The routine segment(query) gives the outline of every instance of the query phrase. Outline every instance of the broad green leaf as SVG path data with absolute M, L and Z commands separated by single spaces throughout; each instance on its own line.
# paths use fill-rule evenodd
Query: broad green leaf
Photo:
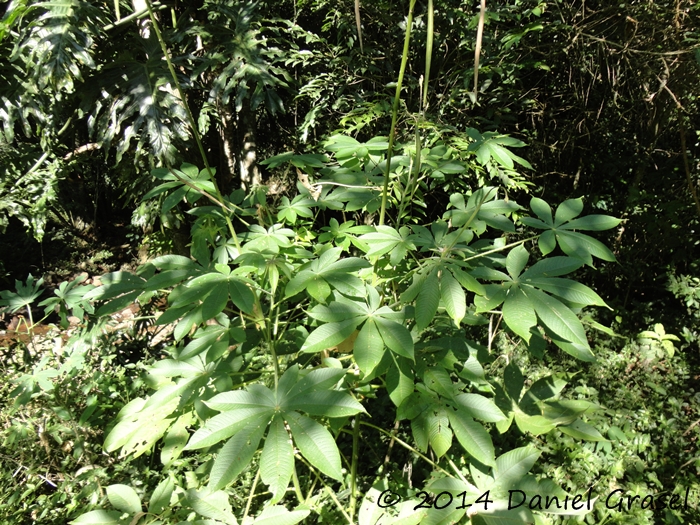
M 483 464 L 491 466 L 495 465 L 495 455 L 494 446 L 490 435 L 483 426 L 475 421 L 462 410 L 448 412 L 450 423 L 456 437 L 467 453 Z
M 516 411 L 514 415 L 514 419 L 519 429 L 524 433 L 530 433 L 535 436 L 547 433 L 557 425 L 545 417 L 540 415 L 530 415 Z
M 217 341 L 224 341 L 228 347 L 228 330 L 222 327 L 208 327 L 207 331 L 200 330 L 195 335 L 199 336 L 191 341 L 189 344 L 184 347 L 177 357 L 180 360 L 186 360 L 207 350 Z
M 295 275 L 288 283 L 285 289 L 285 298 L 293 297 L 304 290 L 311 279 L 313 279 L 315 274 L 312 272 L 307 270 L 303 270 Z
M 552 422 L 559 425 L 569 425 L 578 419 L 578 417 L 587 411 L 594 410 L 598 407 L 584 400 L 552 400 L 544 403 L 543 415 Z
M 521 245 L 512 249 L 508 254 L 506 258 L 506 268 L 511 278 L 516 280 L 525 267 L 529 258 L 529 252 Z
M 576 316 L 569 308 L 559 301 L 538 290 L 528 287 L 523 290 L 530 300 L 538 316 L 544 325 L 552 331 L 556 336 L 572 343 L 578 344 L 588 348 L 588 344 L 585 332 L 580 321 Z
M 588 345 L 584 345 L 563 340 L 546 327 L 545 328 L 545 332 L 559 348 L 576 358 L 586 362 L 595 362 L 596 358 Z
M 562 432 L 571 436 L 577 439 L 581 439 L 589 441 L 607 441 L 600 433 L 599 431 L 592 426 L 578 419 L 567 426 L 563 426 L 559 427 Z
M 342 479 L 340 454 L 334 439 L 327 429 L 312 419 L 295 412 L 289 412 L 285 415 L 295 442 L 301 453 L 312 465 L 331 478 L 338 480 Z
M 454 401 L 472 417 L 488 422 L 496 422 L 502 420 L 506 417 L 493 401 L 485 397 L 478 394 L 466 393 L 455 396 Z
M 191 310 L 182 317 L 173 331 L 173 335 L 176 341 L 179 341 L 187 335 L 196 326 L 202 323 L 202 316 L 201 314 L 202 310 L 201 305 Z
M 456 326 L 459 326 L 466 313 L 466 299 L 464 291 L 458 282 L 449 271 L 443 269 L 440 279 L 440 292 L 443 303 L 448 314 L 454 321 Z
M 205 321 L 213 318 L 223 311 L 229 299 L 229 291 L 227 286 L 218 286 L 212 290 L 212 291 L 204 300 L 202 306 L 202 319 Z
M 169 477 L 160 482 L 152 494 L 149 503 L 148 510 L 149 514 L 158 515 L 171 506 L 170 501 L 174 488 L 174 481 Z
M 392 356 L 393 360 L 393 364 L 386 373 L 386 380 L 387 390 L 390 397 L 395 406 L 399 407 L 407 397 L 413 393 L 414 389 L 414 382 L 412 369 L 408 360 L 399 356 Z
M 289 511 L 285 507 L 279 506 L 267 506 L 262 512 L 254 521 L 252 525 L 294 525 L 305 519 L 310 513 L 310 511 L 306 509 Z
M 508 489 L 519 483 L 522 479 L 530 470 L 540 456 L 540 452 L 531 446 L 513 449 L 497 458 L 493 473 L 496 481 L 502 488 Z
M 408 359 L 414 360 L 414 344 L 410 333 L 404 325 L 381 317 L 375 317 L 371 320 L 376 323 L 376 327 L 385 345 L 395 353 Z
M 509 154 L 508 150 L 499 145 L 494 142 L 487 142 L 488 146 L 491 152 L 492 157 L 500 164 L 505 167 L 509 169 L 513 169 L 514 165 L 513 161 Z
M 549 399 L 559 394 L 566 385 L 566 382 L 553 376 L 549 376 L 540 379 L 533 383 L 523 396 L 520 402 L 520 408 L 526 413 L 530 415 L 540 414 L 541 411 L 538 405 L 538 401 Z
M 237 520 L 233 514 L 229 499 L 228 494 L 222 491 L 210 492 L 205 488 L 200 491 L 193 489 L 188 490 L 186 494 L 187 504 L 198 514 L 202 516 L 214 520 L 218 520 L 214 523 L 222 522 L 229 525 L 237 525 Z
M 446 398 L 451 398 L 456 390 L 448 372 L 441 366 L 434 366 L 425 369 L 423 373 L 423 380 L 426 386 L 433 391 Z
M 442 457 L 451 447 L 453 434 L 449 427 L 448 411 L 443 409 L 432 411 L 428 411 L 424 413 L 427 420 L 429 441 L 432 448 L 438 457 Z
M 550 227 L 554 226 L 551 207 L 543 200 L 534 196 L 529 203 L 531 208 L 539 218 L 541 220 Z
M 315 353 L 335 346 L 343 341 L 353 333 L 362 320 L 361 318 L 352 318 L 336 323 L 327 323 L 320 326 L 313 331 L 308 337 L 304 343 L 300 351 L 303 353 Z
M 192 436 L 185 450 L 192 450 L 207 447 L 215 444 L 234 435 L 249 425 L 254 425 L 262 419 L 271 417 L 274 412 L 272 408 L 265 407 L 261 408 L 246 408 L 224 412 L 215 416 L 210 419 L 199 429 Z
M 277 402 L 273 391 L 263 385 L 250 385 L 247 390 L 240 390 L 224 392 L 216 395 L 203 403 L 213 409 L 223 412 L 236 410 L 244 408 L 275 408 Z
M 200 387 L 206 385 L 208 378 L 205 376 L 195 376 L 197 377 L 179 379 L 176 383 L 170 384 L 162 387 L 148 399 L 143 408 L 143 412 L 156 409 L 162 407 L 181 396 L 187 390 L 193 387 Z
M 217 272 L 211 272 L 197 277 L 175 288 L 168 297 L 168 301 L 173 308 L 177 308 L 199 300 L 204 300 L 207 295 L 218 286 L 222 285 L 227 281 L 227 277 Z
M 515 287 L 510 289 L 502 307 L 503 319 L 510 329 L 526 341 L 529 342 L 531 334 L 530 329 L 537 324 L 537 320 L 534 307 L 532 303 L 519 287 Z
M 84 514 L 68 523 L 72 525 L 118 525 L 121 523 L 121 519 L 122 512 L 118 511 L 95 510 Z
M 229 277 L 228 280 L 229 293 L 232 301 L 239 309 L 246 313 L 253 313 L 255 301 L 255 294 L 246 283 L 234 277 Z
M 476 308 L 475 313 L 487 312 L 496 308 L 507 298 L 507 289 L 502 285 L 490 284 L 484 286 L 484 295 L 477 295 L 474 299 L 474 304 Z
M 294 469 L 294 461 L 293 448 L 284 424 L 284 418 L 280 415 L 276 415 L 273 419 L 268 432 L 260 461 L 260 473 L 262 481 L 268 486 L 273 495 L 271 505 L 279 502 L 284 496 Z
M 553 230 L 549 230 L 544 232 L 539 236 L 538 241 L 538 246 L 541 252 L 545 256 L 552 252 L 556 247 L 556 236 Z
M 416 300 L 415 311 L 416 328 L 421 331 L 428 327 L 435 316 L 439 304 L 440 294 L 439 281 L 437 275 L 437 270 L 433 269 L 422 284 Z
M 506 392 L 511 399 L 517 403 L 519 401 L 521 392 L 524 384 L 524 378 L 520 369 L 514 360 L 511 360 L 506 367 L 504 371 L 504 387 Z
M 538 278 L 547 278 L 561 276 L 572 272 L 581 267 L 583 263 L 580 259 L 573 257 L 550 257 L 536 263 L 523 273 L 520 277 L 521 282 L 525 282 L 531 279 Z
M 609 307 L 598 294 L 588 287 L 574 280 L 558 278 L 532 278 L 527 281 L 528 284 L 557 296 L 571 303 L 581 305 L 594 305 L 598 306 Z
M 603 231 L 616 227 L 622 220 L 611 216 L 603 215 L 589 215 L 571 221 L 564 224 L 559 227 L 560 229 L 571 230 Z
M 576 199 L 569 199 L 561 203 L 557 208 L 555 215 L 555 226 L 557 227 L 579 215 L 583 209 L 583 200 L 580 198 Z
M 354 345 L 354 358 L 361 371 L 366 375 L 370 374 L 376 367 L 382 359 L 384 354 L 384 342 L 381 336 L 374 319 L 369 319 L 360 330 Z
M 473 276 L 455 266 L 451 266 L 450 270 L 454 276 L 463 288 L 469 291 L 482 296 L 485 292 L 482 284 L 477 281 Z
M 317 301 L 321 303 L 325 303 L 327 298 L 331 295 L 331 289 L 329 285 L 323 278 L 319 276 L 315 276 L 306 283 L 306 291 Z
M 192 425 L 194 417 L 190 411 L 179 416 L 164 436 L 160 456 L 161 463 L 167 468 L 170 464 L 180 456 L 190 437 L 189 429 Z
M 209 488 L 213 491 L 223 488 L 236 479 L 249 465 L 258 447 L 268 423 L 267 417 L 252 421 L 243 429 L 231 438 L 221 449 L 217 455 L 211 470 L 209 482 Z
M 144 289 L 150 291 L 159 290 L 173 286 L 181 282 L 192 275 L 192 269 L 180 269 L 178 270 L 170 270 L 164 271 L 148 279 Z
M 615 262 L 616 260 L 614 254 L 601 242 L 587 235 L 576 232 L 564 231 L 560 229 L 556 233 L 557 240 L 562 250 L 569 255 L 573 257 L 579 257 L 583 259 L 585 263 L 590 265 L 592 262 L 591 255 L 606 261 Z
M 155 258 L 151 262 L 155 267 L 165 271 L 166 270 L 192 270 L 198 266 L 192 260 L 187 257 L 169 254 L 170 255 L 163 255 Z
M 120 511 L 131 514 L 136 514 L 142 512 L 142 507 L 140 499 L 134 489 L 129 486 L 121 484 L 107 486 L 106 492 L 111 505 Z
M 361 404 L 355 400 L 352 396 L 344 392 L 338 391 L 327 390 L 323 391 L 308 392 L 286 400 L 281 407 L 286 410 L 300 410 L 312 415 L 330 417 L 345 417 L 354 415 L 365 411 Z
M 297 396 L 306 394 L 315 391 L 325 390 L 330 388 L 337 384 L 341 379 L 345 375 L 346 371 L 342 369 L 319 368 L 311 371 L 304 376 L 301 380 L 296 380 L 291 388 L 283 395 L 290 400 Z M 280 380 L 279 386 L 280 392 L 283 392 L 282 384 L 286 376 L 294 370 L 294 367 L 290 367 L 285 373 Z

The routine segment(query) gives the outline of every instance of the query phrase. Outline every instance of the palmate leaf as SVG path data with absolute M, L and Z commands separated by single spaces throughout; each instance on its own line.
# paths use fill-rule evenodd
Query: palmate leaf
M 613 217 L 604 215 L 592 215 L 575 219 L 583 210 L 583 199 L 570 199 L 560 204 L 553 220 L 551 209 L 546 202 L 538 198 L 532 198 L 530 205 L 539 219 L 524 217 L 520 219 L 523 224 L 534 228 L 546 230 L 540 237 L 538 242 L 541 253 L 545 256 L 552 251 L 557 243 L 564 252 L 572 257 L 580 258 L 585 264 L 592 265 L 592 256 L 607 261 L 616 261 L 614 254 L 601 242 L 589 236 L 572 230 L 603 231 L 617 226 L 621 221 Z
M 360 240 L 367 242 L 370 250 L 366 252 L 368 257 L 380 256 L 390 252 L 390 263 L 395 266 L 404 258 L 408 250 L 416 250 L 415 245 L 409 239 L 409 231 L 407 227 L 402 227 L 398 231 L 388 226 L 377 226 L 375 232 L 370 233 L 360 236 Z

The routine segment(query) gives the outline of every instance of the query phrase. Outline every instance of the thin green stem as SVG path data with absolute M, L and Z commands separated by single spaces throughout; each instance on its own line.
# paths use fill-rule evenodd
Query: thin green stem
M 242 521 L 245 521 L 250 509 L 254 495 L 260 475 L 260 470 L 259 467 L 254 478 L 246 505 Z
M 354 518 L 357 502 L 357 466 L 359 459 L 359 447 L 360 425 L 360 414 L 355 416 L 353 431 L 353 444 L 351 470 L 351 478 L 350 511 L 349 513 L 351 518 Z
M 531 240 L 533 240 L 539 237 L 539 235 L 535 235 L 525 239 L 513 242 L 498 248 L 495 248 L 472 256 L 464 259 L 463 258 L 462 262 L 473 260 L 493 253 L 497 253 L 512 247 L 523 244 Z
M 367 422 L 362 421 L 361 424 L 373 428 L 391 438 L 396 442 L 408 450 L 414 453 L 430 464 L 434 468 L 450 476 L 450 473 L 416 449 L 391 433 L 382 428 Z
M 186 100 L 185 95 L 176 73 L 165 42 L 162 35 L 151 5 L 151 0 L 145 0 L 146 4 L 153 28 L 168 66 L 174 84 L 177 90 L 184 109 L 191 127 L 193 135 L 205 167 L 208 177 L 214 188 L 217 199 L 223 202 L 224 199 L 221 193 L 212 170 L 209 164 L 197 126 L 196 122 Z M 230 218 L 228 214 L 224 213 L 224 217 L 233 239 L 236 246 L 240 252 L 241 246 L 238 238 Z
M 339 510 L 343 515 L 347 521 L 350 525 L 354 525 L 352 518 L 348 514 L 345 509 L 336 496 L 334 491 L 330 488 L 322 478 L 316 469 L 309 464 L 303 457 L 298 456 L 298 460 L 299 459 L 308 467 L 310 472 L 313 473 L 317 480 L 321 482 L 325 489 L 327 493 L 336 505 Z
M 382 192 L 382 201 L 379 220 L 379 225 L 383 225 L 385 217 L 392 156 L 395 139 L 402 84 L 407 64 L 413 15 L 413 9 L 417 0 L 410 0 L 409 13 L 408 12 L 404 45 L 401 64 L 397 83 L 395 96 L 392 111 L 392 120 L 387 153 L 386 165 L 384 181 Z
M 428 104 L 428 90 L 430 77 L 431 59 L 432 59 L 434 35 L 434 11 L 433 0 L 428 0 L 427 15 L 426 55 L 426 60 L 423 89 L 423 96 L 422 107 L 423 117 Z
M 294 466 L 292 473 L 292 478 L 295 491 L 298 500 L 300 504 L 303 504 L 305 500 L 302 492 L 296 469 Z

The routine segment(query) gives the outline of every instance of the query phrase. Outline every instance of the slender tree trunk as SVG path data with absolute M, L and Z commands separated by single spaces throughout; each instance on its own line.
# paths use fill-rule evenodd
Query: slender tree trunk
M 222 104 L 219 104 L 219 111 L 221 119 L 221 124 L 219 129 L 223 158 L 221 164 L 221 170 L 219 180 L 221 187 L 224 193 L 229 193 L 232 189 L 232 183 L 236 169 L 236 153 L 237 149 L 236 144 L 236 130 L 235 117 L 230 108 Z
M 238 115 L 239 131 L 239 137 L 241 138 L 240 159 L 239 163 L 241 186 L 247 190 L 257 185 L 261 185 L 262 179 L 256 157 L 256 121 L 254 112 L 250 109 L 250 103 L 249 99 L 245 99 L 241 110 Z

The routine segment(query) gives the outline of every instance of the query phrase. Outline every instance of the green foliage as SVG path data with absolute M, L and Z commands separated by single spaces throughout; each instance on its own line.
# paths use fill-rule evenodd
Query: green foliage
M 24 409 L 24 418 L 3 428 L 3 447 L 18 448 L 38 427 L 32 448 L 55 460 L 47 433 L 61 446 L 69 434 L 81 448 L 61 462 L 62 471 L 100 464 L 100 475 L 66 481 L 63 496 L 50 499 L 51 508 L 70 499 L 55 521 L 78 523 L 340 523 L 551 523 L 558 518 L 625 522 L 627 516 L 526 506 L 509 510 L 507 500 L 514 491 L 557 499 L 583 494 L 607 468 L 606 489 L 622 484 L 634 492 L 665 487 L 674 477 L 644 474 L 645 462 L 685 447 L 680 428 L 694 429 L 681 407 L 689 401 L 674 337 L 658 322 L 615 354 L 604 340 L 592 346 L 585 325 L 616 335 L 594 317 L 590 307 L 609 306 L 576 272 L 617 261 L 614 252 L 591 234 L 619 227 L 621 220 L 602 214 L 583 215 L 583 198 L 565 199 L 554 211 L 543 198 L 531 197 L 528 210 L 514 200 L 533 186 L 517 169 L 533 166 L 512 151 L 526 143 L 499 130 L 513 107 L 497 104 L 533 71 L 551 69 L 544 59 L 522 64 L 514 54 L 538 55 L 523 42 L 563 30 L 548 22 L 545 3 L 521 2 L 489 11 L 479 98 L 451 49 L 465 48 L 476 21 L 460 5 L 447 3 L 439 9 L 447 24 L 437 43 L 448 51 L 431 78 L 432 56 L 427 56 L 425 92 L 411 65 L 417 53 L 408 43 L 423 36 L 423 18 L 428 18 L 427 49 L 434 39 L 432 2 L 426 14 L 412 1 L 404 24 L 389 19 L 386 3 L 367 6 L 380 30 L 358 53 L 340 7 L 321 2 L 295 4 L 290 20 L 265 20 L 263 14 L 279 4 L 206 1 L 201 8 L 172 6 L 172 24 L 148 11 L 128 18 L 88 3 L 67 0 L 34 4 L 14 2 L 0 24 L 0 41 L 13 59 L 0 67 L 2 140 L 24 144 L 8 157 L 11 177 L 0 195 L 3 217 L 17 216 L 40 237 L 64 170 L 75 154 L 100 147 L 117 162 L 130 155 L 138 168 L 149 164 L 151 178 L 133 197 L 166 225 L 191 225 L 189 255 L 160 255 L 132 272 L 124 269 L 103 275 L 98 286 L 83 285 L 85 276 L 63 283 L 40 306 L 59 315 L 64 328 L 70 312 L 80 325 L 61 353 L 30 357 L 7 373 L 15 403 L 2 417 Z M 251 145 L 257 123 L 272 129 L 288 128 L 264 166 L 296 171 L 297 188 L 220 191 L 240 154 L 221 156 L 219 180 L 209 162 L 213 132 L 225 151 L 233 133 Z M 30 308 L 42 292 L 32 276 L 14 292 L 2 292 L 2 305 L 12 312 Z M 104 335 L 117 313 L 138 304 L 147 333 Z M 388 138 L 384 136 L 390 107 L 378 89 L 396 73 L 376 62 L 399 55 L 400 36 L 405 37 Z M 670 389 L 673 417 L 663 417 L 664 430 L 676 434 L 654 447 L 646 395 L 660 412 Z M 39 491 L 36 484 L 23 491 L 0 477 L 12 519 L 37 503 L 18 503 Z M 491 97 L 487 115 L 463 117 L 485 94 Z M 27 454 L 14 460 L 37 477 L 41 461 Z M 399 506 L 377 505 L 388 490 L 401 497 Z M 196 165 L 187 146 L 192 135 L 205 167 Z M 443 101 L 429 114 L 427 92 L 439 92 Z M 621 385 L 630 377 L 634 385 L 601 396 L 602 386 Z M 674 371 L 668 391 L 654 366 Z M 165 333 L 165 345 L 150 345 L 150 329 Z M 693 306 L 690 283 L 674 288 Z M 295 143 L 312 141 L 309 153 L 297 153 Z M 684 513 L 668 510 L 663 518 L 680 522 Z M 85 444 L 103 443 L 106 460 Z M 635 520 L 650 519 L 650 511 L 629 511 Z M 313 8 L 315 28 L 300 28 Z M 294 125 L 283 119 L 284 110 L 294 106 Z M 624 443 L 627 460 L 611 443 Z M 15 136 L 21 126 L 28 140 Z M 688 329 L 686 342 L 698 340 Z
M 428 227 L 414 224 L 396 230 L 388 226 L 362 228 L 353 243 L 358 256 L 341 257 L 345 248 L 329 244 L 312 246 L 293 231 L 279 224 L 251 225 L 240 237 L 240 248 L 212 257 L 211 251 L 231 233 L 223 221 L 202 222 L 208 244 L 192 244 L 193 259 L 172 255 L 160 256 L 133 273 L 121 271 L 102 276 L 100 287 L 78 287 L 79 280 L 59 288 L 56 298 L 43 304 L 90 311 L 85 305 L 95 302 L 94 314 L 102 319 L 137 300 L 141 305 L 165 291 L 168 306 L 155 323 L 172 326 L 172 343 L 161 358 L 146 366 L 153 394 L 133 398 L 122 407 L 104 441 L 104 450 L 135 458 L 153 452 L 162 439 L 160 458 L 166 469 L 184 455 L 213 450 L 215 459 L 205 468 L 209 484 L 190 487 L 178 503 L 205 518 L 233 521 L 224 489 L 239 482 L 252 461 L 258 461 L 258 476 L 271 492 L 270 506 L 287 501 L 287 487 L 293 478 L 298 504 L 317 506 L 302 495 L 318 475 L 356 487 L 356 473 L 348 480 L 340 458 L 348 458 L 352 472 L 357 472 L 358 449 L 343 453 L 337 437 L 352 417 L 358 432 L 368 408 L 359 399 L 386 395 L 396 409 L 396 421 L 409 420 L 416 453 L 433 453 L 439 462 L 452 462 L 461 449 L 474 459 L 452 477 L 435 479 L 426 489 L 438 493 L 449 483 L 454 494 L 466 491 L 473 503 L 487 490 L 499 501 L 514 487 L 541 488 L 529 472 L 540 453 L 533 448 L 518 448 L 497 456 L 490 425 L 505 433 L 514 419 L 520 431 L 540 435 L 558 428 L 578 439 L 599 440 L 598 432 L 579 417 L 590 405 L 558 398 L 564 383 L 536 383 L 521 397 L 523 379 L 518 368 L 508 368 L 503 387 L 483 374 L 492 357 L 458 336 L 464 325 L 478 327 L 500 306 L 505 326 L 529 345 L 542 340 L 538 327 L 559 347 L 584 360 L 594 360 L 582 325 L 572 309 L 605 304 L 594 291 L 565 277 L 600 251 L 590 241 L 569 256 L 548 257 L 528 267 L 530 255 L 524 245 L 539 237 L 523 237 L 513 215 L 520 207 L 499 197 L 497 188 L 484 187 L 468 195 L 452 194 L 448 211 Z M 336 136 L 330 144 L 338 165 L 329 164 L 327 180 L 343 181 L 307 204 L 311 208 L 371 209 L 376 190 L 360 184 L 369 163 L 382 164 L 370 151 L 382 152 L 386 144 L 374 139 L 363 146 Z M 166 180 L 148 196 L 163 194 L 166 209 L 186 200 L 201 221 L 232 210 L 195 205 L 215 189 L 195 166 L 183 165 L 180 170 L 154 170 L 154 176 Z M 111 506 L 134 517 L 142 511 L 139 496 L 129 487 L 116 484 L 106 491 Z M 78 518 L 76 523 L 119 519 L 112 511 L 94 511 Z M 498 505 L 483 518 L 494 519 L 507 511 Z M 594 216 L 595 229 L 616 222 Z M 330 352 L 343 349 L 350 357 L 332 358 Z M 337 220 L 327 232 L 341 234 Z M 518 511 L 518 519 L 529 520 L 531 513 Z M 580 213 L 580 207 L 572 213 L 558 221 L 569 220 Z M 309 219 L 298 215 L 293 228 Z M 477 485 L 463 481 L 471 474 Z M 300 466 L 312 476 L 297 474 Z M 521 236 L 508 243 L 505 235 Z M 486 233 L 504 232 L 489 239 Z

